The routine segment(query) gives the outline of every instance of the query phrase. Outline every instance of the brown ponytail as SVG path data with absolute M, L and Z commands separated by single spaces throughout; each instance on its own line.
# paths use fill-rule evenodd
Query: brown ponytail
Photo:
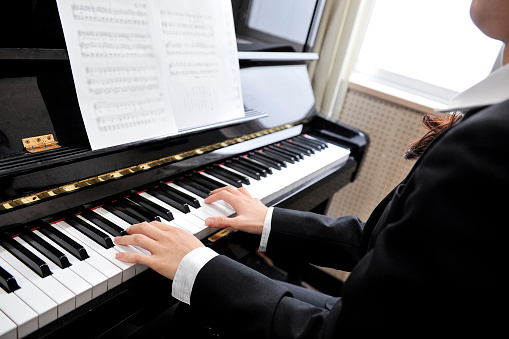
M 428 114 L 424 115 L 422 122 L 424 126 L 428 131 L 422 138 L 412 143 L 406 151 L 404 155 L 405 159 L 416 159 L 422 154 L 432 141 L 440 134 L 451 127 L 458 120 L 462 117 L 462 113 L 458 112 L 454 112 L 441 116 L 434 114 Z

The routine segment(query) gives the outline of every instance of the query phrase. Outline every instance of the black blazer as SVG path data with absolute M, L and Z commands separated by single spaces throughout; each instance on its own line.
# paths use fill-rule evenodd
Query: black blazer
M 240 338 L 320 338 L 360 337 L 372 333 L 414 337 L 423 334 L 459 334 L 482 330 L 484 334 L 499 329 L 506 331 L 507 313 L 509 250 L 508 241 L 509 179 L 509 101 L 499 104 L 467 112 L 457 124 L 437 138 L 418 160 L 406 178 L 376 208 L 365 224 L 351 216 L 336 219 L 310 213 L 275 208 L 268 248 L 283 249 L 289 256 L 297 255 L 314 264 L 352 271 L 343 288 L 342 297 L 330 312 L 293 299 L 286 289 L 278 283 L 223 256 L 218 256 L 205 265 L 197 276 L 191 298 L 191 308 L 211 320 L 225 336 Z

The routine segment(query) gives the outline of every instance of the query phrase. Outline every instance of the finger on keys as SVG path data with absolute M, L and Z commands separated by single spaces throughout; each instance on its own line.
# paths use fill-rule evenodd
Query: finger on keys
M 151 267 L 154 265 L 154 261 L 151 255 L 149 255 L 142 253 L 117 252 L 119 253 L 116 253 L 116 259 L 128 263 L 139 264 Z M 128 236 L 123 236 L 126 237 Z
M 231 186 L 228 186 L 223 188 L 213 191 L 211 195 L 204 199 L 204 202 L 208 204 L 212 203 L 216 201 L 222 200 L 228 203 L 235 209 L 235 204 L 238 200 L 243 198 L 245 196 L 236 189 Z
M 126 231 L 129 235 L 138 234 L 140 234 L 152 239 L 157 240 L 160 235 L 161 230 L 153 225 L 153 224 L 146 222 L 141 222 L 143 223 L 134 224 L 129 227 Z
M 210 227 L 224 228 L 229 226 L 235 229 L 255 234 L 260 234 L 262 233 L 264 221 L 267 213 L 268 208 L 258 199 L 245 195 L 235 195 L 227 191 L 222 191 L 207 198 L 208 199 L 223 200 L 231 205 L 236 212 L 236 216 L 232 218 L 221 216 L 210 217 L 205 220 L 205 224 Z
M 230 185 L 222 187 L 221 187 L 211 191 L 211 196 L 218 193 L 223 191 L 227 191 L 231 193 L 236 195 L 240 195 L 241 192 L 240 192 L 234 187 Z
M 174 226 L 168 225 L 168 224 L 157 221 L 154 221 L 150 222 L 151 225 L 163 231 L 168 231 L 176 227 Z
M 149 251 L 150 251 L 150 249 L 154 244 L 155 240 L 148 237 L 143 234 L 130 234 L 130 235 L 115 237 L 114 240 L 117 245 L 122 245 L 126 246 L 131 245 L 140 247 Z
M 169 227 L 166 231 L 162 231 L 152 224 L 145 223 L 132 225 L 144 230 L 150 230 L 146 233 L 158 234 L 155 239 L 148 241 L 146 249 L 152 254 L 150 255 L 139 253 L 130 253 L 120 252 L 116 254 L 116 258 L 121 261 L 132 263 L 139 263 L 150 267 L 159 273 L 171 279 L 173 279 L 182 258 L 195 249 L 199 247 L 204 247 L 203 243 L 193 235 L 183 229 L 176 227 Z M 136 245 L 131 241 L 135 241 L 136 237 L 144 236 L 133 231 L 130 235 L 115 239 L 116 242 L 120 241 L 124 244 Z M 131 227 L 128 232 L 131 233 Z
M 252 197 L 248 190 L 246 189 L 248 188 L 242 187 L 241 187 L 237 189 L 237 191 L 249 197 L 249 198 L 253 198 Z

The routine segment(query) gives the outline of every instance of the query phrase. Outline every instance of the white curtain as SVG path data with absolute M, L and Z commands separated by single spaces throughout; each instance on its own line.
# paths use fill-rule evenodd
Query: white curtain
M 309 64 L 309 73 L 314 91 L 317 110 L 329 118 L 338 119 L 348 87 L 348 80 L 354 66 L 366 29 L 375 0 L 327 0 L 313 51 L 319 54 L 319 60 Z

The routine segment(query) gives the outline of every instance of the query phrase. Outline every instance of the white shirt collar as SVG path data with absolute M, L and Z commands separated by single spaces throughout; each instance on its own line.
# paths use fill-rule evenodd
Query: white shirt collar
M 496 104 L 504 101 L 509 100 L 509 64 L 507 64 L 494 71 L 487 77 L 483 80 L 475 85 L 454 97 L 449 102 L 448 107 L 436 110 L 439 112 L 446 112 L 457 111 L 490 105 Z

